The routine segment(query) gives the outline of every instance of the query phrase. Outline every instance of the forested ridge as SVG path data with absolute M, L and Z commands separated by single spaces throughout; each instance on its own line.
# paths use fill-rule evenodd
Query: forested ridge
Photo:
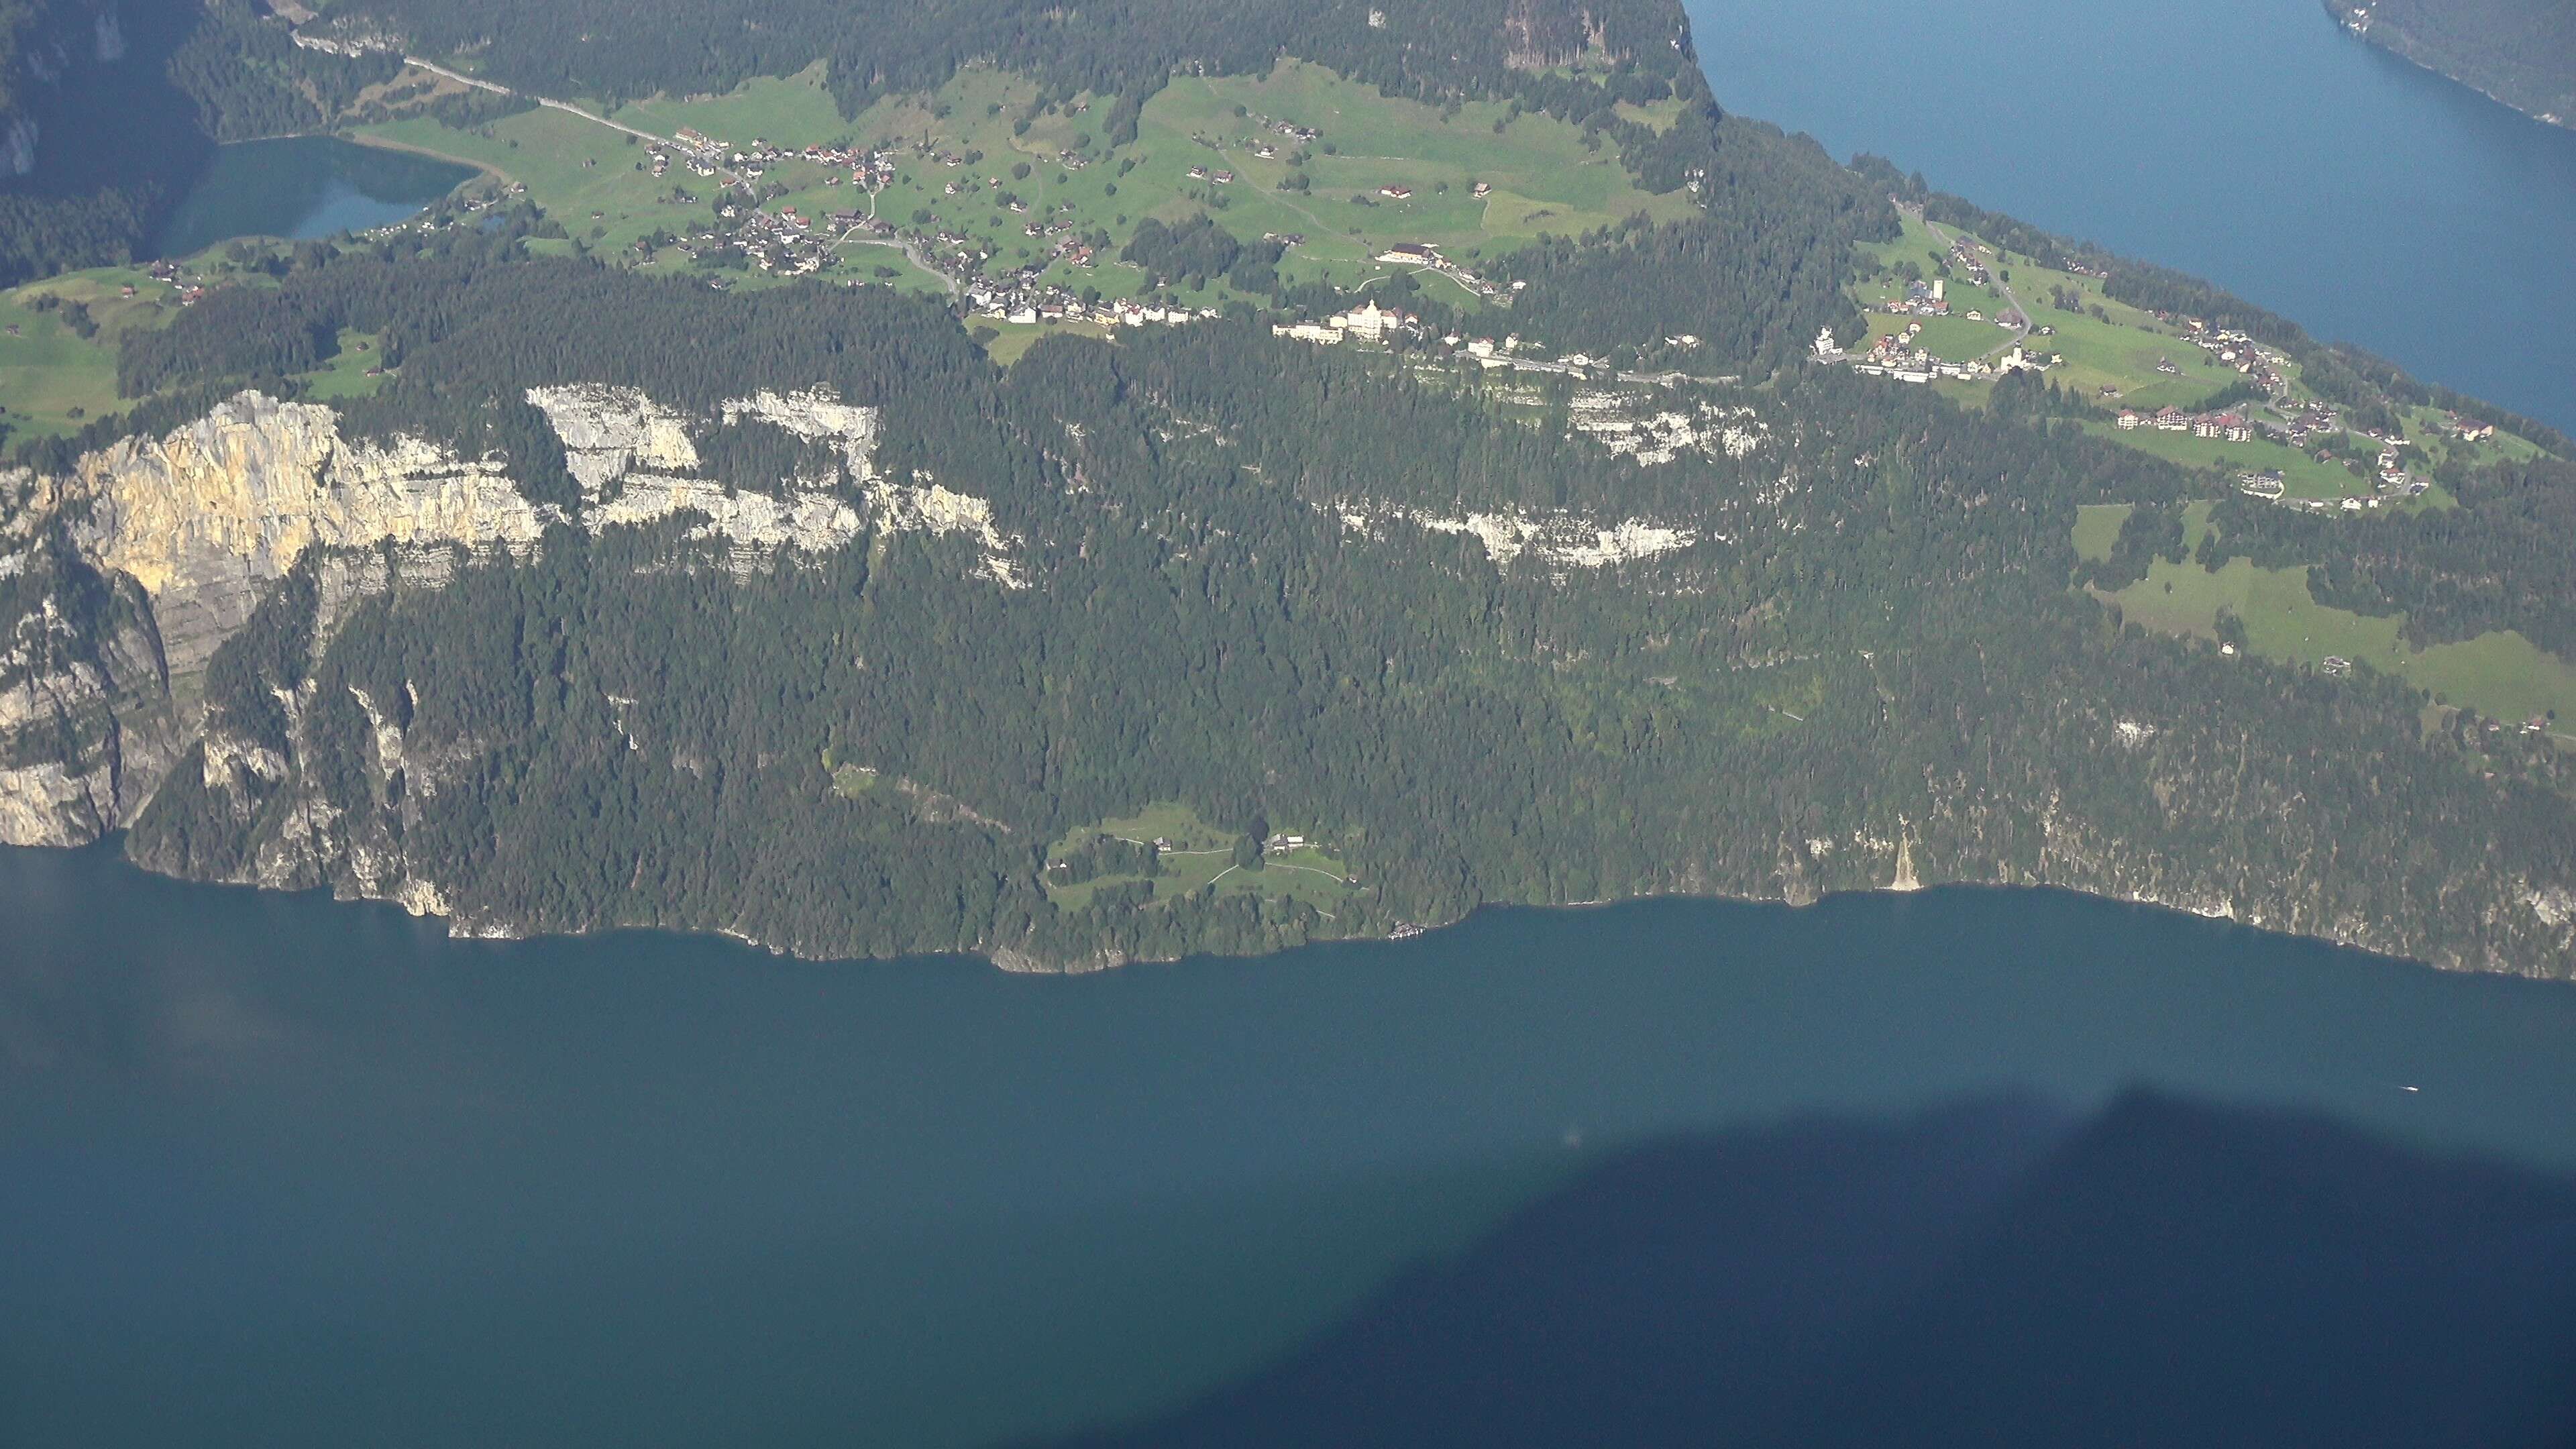
M 2501 962 L 2539 942 L 2476 885 L 2570 869 L 2562 778 L 2547 751 L 2506 781 L 2482 780 L 2457 736 L 2420 731 L 2417 697 L 2392 682 L 2319 680 L 2125 630 L 2068 584 L 2077 503 L 2180 500 L 2191 477 L 2010 399 L 1990 414 L 1834 371 L 1794 370 L 1732 399 L 1765 420 L 1765 446 L 1645 466 L 1372 355 L 1313 350 L 1234 323 L 1040 345 L 1007 371 L 992 367 L 939 305 L 877 289 L 796 288 L 739 298 L 596 266 L 466 248 L 445 257 L 349 258 L 294 276 L 263 305 L 400 338 L 401 376 L 346 414 L 352 435 L 405 431 L 505 453 L 534 494 L 559 450 L 541 416 L 511 422 L 525 388 L 577 381 L 636 387 L 684 412 L 757 388 L 815 385 L 885 410 L 879 467 L 988 500 L 1036 585 L 1018 595 L 981 576 L 962 542 L 885 529 L 864 546 L 735 575 L 683 526 L 554 532 L 527 558 L 460 559 L 437 587 L 401 558 L 309 559 L 208 672 L 209 746 L 288 762 L 274 778 L 183 761 L 130 836 L 137 859 L 182 873 L 344 884 L 352 849 L 433 861 L 444 905 L 468 921 L 559 931 L 642 924 L 730 930 L 815 955 L 976 948 L 1048 961 L 1269 945 L 1454 915 L 1481 901 L 1552 901 L 1674 889 L 1791 896 L 1887 882 L 1899 841 L 1933 878 L 2050 880 L 2190 903 L 2432 955 Z M 1333 915 L 1252 894 L 1059 910 L 1039 884 L 1048 842 L 1156 799 L 1182 799 L 1227 828 L 1294 821 L 1342 849 L 1362 887 Z M 1584 573 L 1401 521 L 1481 510 L 1658 520 L 1702 540 L 1680 552 Z M 276 334 L 204 310 L 133 356 L 167 385 L 215 375 Z M 314 646 L 320 577 L 377 579 Z M 837 794 L 828 761 L 860 765 L 908 788 Z M 399 728 L 405 764 L 386 765 L 380 720 Z
M 2100 598 L 2187 554 L 2183 504 L 2217 494 L 2202 553 L 2310 568 L 2317 597 L 2443 640 L 2503 628 L 2576 654 L 2562 536 L 2576 509 L 2570 462 L 2547 454 L 2444 475 L 2458 508 L 2360 525 L 2290 513 L 2087 430 L 2092 404 L 2019 375 L 1978 408 L 1805 360 L 1819 328 L 1850 336 L 1854 245 L 1896 235 L 1891 192 L 2033 255 L 2101 258 L 1709 104 L 1671 7 L 1525 4 L 1315 5 L 1043 11 L 987 0 L 884 13 L 864 73 L 795 5 L 682 7 L 675 45 L 594 11 L 373 0 L 332 14 L 478 55 L 513 83 L 600 96 L 719 86 L 827 56 L 845 108 L 994 54 L 1062 88 L 1133 98 L 1190 65 L 1260 67 L 1293 53 L 1416 96 L 1511 95 L 1609 131 L 1640 178 L 1692 191 L 1698 215 L 1529 245 L 1492 268 L 1518 289 L 1509 325 L 1557 349 L 1635 347 L 1690 333 L 1690 380 L 1496 376 L 1414 348 L 1308 347 L 1266 324 L 1339 299 L 1290 295 L 1178 327 L 1046 337 L 1000 367 L 941 298 L 813 281 L 738 291 L 528 250 L 534 215 L 297 253 L 120 344 L 122 415 L 19 450 L 21 495 L 0 503 L 0 619 L 44 648 L 0 659 L 2 698 L 121 671 L 158 646 L 144 591 L 83 553 L 105 523 L 64 482 L 114 445 L 146 446 L 246 388 L 289 399 L 364 338 L 382 374 L 331 398 L 332 448 L 489 464 L 540 525 L 504 547 L 396 541 L 302 552 L 203 667 L 204 722 L 126 835 L 137 861 L 187 875 L 395 896 L 478 930 L 719 929 L 813 956 L 969 950 L 1042 966 L 1278 945 L 1452 919 L 1475 906 L 1691 890 L 1797 900 L 1904 879 L 2047 883 L 2160 901 L 2466 967 L 2576 973 L 2576 777 L 2547 737 L 2496 733 L 2367 668 L 2337 678 L 2135 628 Z M 574 384 L 644 398 L 686 441 L 700 504 L 642 524 L 604 522 L 636 480 L 586 486 L 542 395 Z M 1095 828 L 1162 803 L 1185 805 L 1258 873 L 1266 831 L 1297 829 L 1348 866 L 1326 895 L 1209 886 L 1162 897 Z M 2175 274 L 2121 264 L 2124 300 L 2230 318 L 2377 395 L 2439 395 Z M 1138 230 L 1126 260 L 1159 275 L 1248 277 L 1279 255 L 1188 217 Z M 750 549 L 708 523 L 747 495 L 845 510 L 846 543 Z M 0 768 L 128 747 L 111 704 L 57 708 L 6 740 Z M 831 436 L 735 413 L 763 393 L 870 410 L 863 464 Z M 2079 506 L 2133 504 L 2105 562 L 2076 556 Z M 1612 107 L 1628 95 L 1686 102 L 1649 145 Z
M 846 115 L 882 94 L 933 89 L 970 62 L 1038 75 L 1059 91 L 1141 99 L 1175 70 L 1257 74 L 1284 55 L 1308 59 L 1396 94 L 1431 100 L 1466 94 L 1517 97 L 1546 110 L 1555 96 L 1590 96 L 1585 110 L 1608 104 L 1597 83 L 1547 72 L 1588 55 L 1616 64 L 1612 96 L 1659 97 L 1670 88 L 1706 95 L 1678 8 L 1651 0 L 1283 0 L 1121 0 L 1069 8 L 1044 0 L 861 0 L 578 0 L 540 7 L 499 0 L 366 0 L 334 8 L 335 22 L 390 29 L 429 53 L 472 53 L 497 80 L 539 92 L 625 99 L 656 93 L 721 93 L 755 76 L 793 74 L 820 60 Z

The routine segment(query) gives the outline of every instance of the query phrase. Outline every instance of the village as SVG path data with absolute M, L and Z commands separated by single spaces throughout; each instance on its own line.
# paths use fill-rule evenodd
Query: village
M 1907 230 L 1903 242 L 1879 244 L 1880 276 L 1855 288 L 1855 299 L 1873 319 L 1869 337 L 1846 352 L 1829 333 L 1815 339 L 1814 360 L 1912 384 L 1945 384 L 1965 402 L 2014 371 L 2044 372 L 2101 410 L 2088 428 L 2189 467 L 2223 469 L 2245 495 L 2312 512 L 2362 517 L 2384 509 L 2447 506 L 2429 471 L 2437 458 L 2495 443 L 2494 426 L 2455 414 L 2398 408 L 2398 426 L 2368 422 L 2305 386 L 2291 356 L 2247 332 L 2176 312 L 2130 308 L 2105 294 L 2108 271 L 2098 266 L 2044 267 L 2030 257 L 2011 258 L 1967 234 L 1948 235 L 1900 200 Z M 1997 327 L 2015 340 L 1980 341 L 1979 326 Z

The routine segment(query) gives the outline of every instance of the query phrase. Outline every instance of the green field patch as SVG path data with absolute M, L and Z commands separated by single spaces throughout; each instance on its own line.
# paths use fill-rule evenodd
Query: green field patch
M 972 326 L 980 342 L 982 333 L 988 330 L 994 334 L 989 341 L 983 341 L 986 352 L 997 363 L 1006 367 L 1016 362 L 1043 336 L 1061 333 L 1097 338 L 1109 338 L 1113 330 L 1103 325 L 1087 322 L 1072 322 L 1024 324 L 977 319 Z
M 678 98 L 659 96 L 625 105 L 608 114 L 610 120 L 662 135 L 673 135 L 682 127 L 691 127 L 708 136 L 746 147 L 756 138 L 782 144 L 791 138 L 799 145 L 857 134 L 857 123 L 843 117 L 826 85 L 826 65 L 819 61 L 793 77 L 758 77 L 727 94 Z
M 1150 279 L 1115 256 L 1149 215 L 1174 223 L 1204 211 L 1243 242 L 1292 235 L 1303 239 L 1280 265 L 1289 278 L 1356 289 L 1401 270 L 1375 259 L 1395 242 L 1431 243 L 1468 267 L 1544 234 L 1582 234 L 1641 212 L 1665 220 L 1694 212 L 1689 197 L 1641 192 L 1610 145 L 1587 151 L 1579 126 L 1482 102 L 1447 110 L 1389 97 L 1313 64 L 1286 61 L 1262 77 L 1176 77 L 1145 106 L 1132 144 L 1110 147 L 1106 98 L 1048 96 L 1035 79 L 971 65 L 934 93 L 885 98 L 854 118 L 841 117 L 819 66 L 792 77 L 757 79 L 723 96 L 655 97 L 620 106 L 609 118 L 660 136 L 688 127 L 745 148 L 756 139 L 793 151 L 811 143 L 861 145 L 894 153 L 896 180 L 872 199 L 829 169 L 793 158 L 767 164 L 764 208 L 795 207 L 808 218 L 846 207 L 965 238 L 988 274 L 1040 266 L 1042 282 L 1105 300 L 1139 295 Z M 579 116 L 539 109 L 463 131 L 417 116 L 362 128 L 362 136 L 493 168 L 526 185 L 531 200 L 575 240 L 546 250 L 585 250 L 635 266 L 684 270 L 687 260 L 672 249 L 645 256 L 633 244 L 662 230 L 682 236 L 711 225 L 720 182 L 678 167 L 656 182 L 631 138 Z M 905 262 L 841 246 L 834 274 L 921 288 L 946 285 Z M 1221 278 L 1180 299 L 1190 306 L 1221 306 L 1236 296 Z M 1088 265 L 1051 255 L 1066 240 L 1104 238 Z M 1470 291 L 1430 276 L 1422 281 L 1456 302 L 1482 306 Z M 1304 144 L 1278 130 L 1282 123 L 1321 130 L 1324 139 Z M 1641 122 L 1670 124 L 1669 104 L 1640 111 Z
M 1213 883 L 1217 895 L 1256 894 L 1271 900 L 1295 899 L 1331 917 L 1352 891 L 1345 862 L 1320 847 L 1309 847 L 1264 855 L 1259 868 L 1240 868 L 1225 873 Z
M 381 362 L 380 336 L 345 328 L 338 335 L 337 350 L 327 366 L 299 376 L 305 387 L 305 399 L 324 403 L 374 394 L 385 380 L 380 371 L 373 377 Z
M 2101 280 L 1998 254 L 1990 259 L 1997 285 L 1978 288 L 1954 273 L 1945 289 L 1955 323 L 1973 309 L 1993 320 L 2008 306 L 2001 293 L 2007 285 L 2034 327 L 2051 329 L 2049 336 L 2033 335 L 2028 344 L 2034 353 L 2055 353 L 2064 360 L 2048 374 L 2055 384 L 2095 403 L 2150 411 L 2169 405 L 2192 409 L 2238 380 L 2238 375 L 2146 312 L 2106 297 Z M 1861 246 L 1862 274 L 1852 293 L 1863 306 L 1903 296 L 1904 288 L 1888 270 L 1908 262 L 1927 279 L 1937 274 L 1934 254 L 1947 251 L 1922 223 L 1906 216 L 1898 240 Z M 1904 320 L 1871 318 L 1875 331 L 1899 330 Z M 2062 291 L 2078 304 L 2074 309 L 2059 308 L 2052 299 Z M 1966 360 L 1935 345 L 1931 350 L 1949 360 Z M 1978 353 L 1994 345 L 1991 336 Z
M 526 185 L 529 200 L 589 250 L 606 253 L 625 251 L 638 239 L 660 230 L 684 235 L 714 223 L 718 181 L 679 171 L 658 180 L 650 176 L 644 144 L 596 122 L 548 108 L 509 116 L 469 131 L 420 116 L 359 128 L 360 135 L 485 167 Z M 666 199 L 676 191 L 693 195 L 694 202 L 680 203 Z
M 2011 333 L 1991 323 L 1970 321 L 1958 316 L 1914 319 L 1873 314 L 1868 318 L 1872 339 L 1880 335 L 1901 335 L 1906 327 L 1920 321 L 1922 330 L 1915 338 L 1915 344 L 1943 361 L 1965 362 L 1987 355 L 2011 340 Z
M 843 799 L 856 799 L 875 791 L 883 781 L 880 772 L 873 768 L 850 764 L 830 766 L 834 793 Z
M 2468 707 L 2495 719 L 2519 720 L 2540 716 L 2576 717 L 2576 667 L 2537 647 L 2516 631 L 2494 632 L 2414 651 L 2402 636 L 2402 617 L 2367 616 L 2317 603 L 2309 590 L 2305 568 L 2263 569 L 2240 557 L 2215 570 L 2155 559 L 2146 578 L 2108 597 L 2119 605 L 2126 620 L 2162 632 L 2216 639 L 2219 610 L 2230 610 L 2242 623 L 2250 652 L 2271 659 L 2316 667 L 2331 655 L 2398 677 L 2433 694 L 2439 702 Z
M 2260 440 L 2239 443 L 2144 427 L 2124 431 L 2109 422 L 2087 422 L 2087 429 L 2113 442 L 2193 469 L 2220 468 L 2232 480 L 2244 474 L 2274 471 L 2282 473 L 2286 497 L 2336 499 L 2346 496 L 2370 496 L 2374 485 L 2356 477 L 2339 464 L 2321 461 L 2310 453 L 2282 443 Z
M 1346 863 L 1320 841 L 1262 855 L 1257 866 L 1240 865 L 1244 836 L 1208 825 L 1186 803 L 1160 800 L 1131 817 L 1109 819 L 1070 831 L 1049 848 L 1042 880 L 1051 899 L 1063 910 L 1086 910 L 1103 891 L 1133 898 L 1149 885 L 1151 904 L 1163 904 L 1211 889 L 1217 895 L 1256 894 L 1269 899 L 1298 899 L 1328 914 L 1351 893 Z M 1151 852 L 1151 869 L 1127 867 L 1140 850 Z M 1112 862 L 1112 868 L 1095 870 L 1085 859 Z M 1303 835 L 1293 828 L 1278 828 L 1275 835 Z
M 116 340 L 129 329 L 163 327 L 178 314 L 177 289 L 136 268 L 112 267 L 69 273 L 0 293 L 0 417 L 15 437 L 54 436 L 73 432 L 123 405 L 116 388 Z M 74 320 L 85 310 L 92 332 L 84 338 Z
M 2077 521 L 2072 532 L 2073 545 L 2080 559 L 2098 562 L 2108 562 L 2121 528 L 2134 509 L 2134 505 L 2125 503 L 2079 505 Z
M 1624 101 L 1614 104 L 1615 113 L 1622 119 L 1646 126 L 1660 134 L 1669 131 L 1679 120 L 1685 109 L 1685 104 L 1678 96 L 1647 105 L 1639 105 Z

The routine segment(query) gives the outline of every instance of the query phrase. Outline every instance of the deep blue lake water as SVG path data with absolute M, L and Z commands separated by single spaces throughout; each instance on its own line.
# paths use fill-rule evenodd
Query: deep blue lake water
M 327 137 L 298 137 L 237 143 L 216 148 L 211 163 L 166 224 L 154 247 L 159 256 L 183 256 L 237 236 L 264 236 L 303 240 L 387 225 L 412 215 L 476 173 L 470 168 L 429 157 Z
M 1881 0 L 1685 0 L 1703 65 L 1723 106 L 1812 134 L 1839 158 L 1872 151 L 1950 191 L 2047 228 L 2206 277 L 2329 338 L 2358 342 L 2416 373 L 2576 432 L 2576 131 L 2547 126 L 2344 34 L 2314 0 L 2174 0 L 2150 5 L 2088 0 L 1997 0 L 1970 8 Z
M 457 942 L 392 910 L 146 878 L 108 854 L 0 850 L 0 1292 L 0 1438 L 15 1445 L 458 1443 L 979 1443 L 1150 1410 L 1244 1372 L 1331 1320 L 1398 1264 L 1462 1247 L 1511 1207 L 1605 1152 L 1647 1137 L 1836 1113 L 1893 1114 L 2009 1086 L 2082 1110 L 2128 1083 L 2162 1083 L 2213 1101 L 2306 1105 L 2404 1141 L 2566 1169 L 2576 1157 L 2576 989 L 2452 975 L 2173 914 L 2058 893 L 1961 890 L 1837 898 L 1809 910 L 1698 901 L 1489 914 L 1427 937 L 1061 978 L 1013 978 L 972 960 L 790 963 L 717 940 L 644 934 L 512 944 Z

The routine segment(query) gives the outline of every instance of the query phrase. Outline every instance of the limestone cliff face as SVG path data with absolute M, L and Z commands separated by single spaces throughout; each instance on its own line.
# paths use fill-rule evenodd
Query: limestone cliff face
M 201 732 L 197 684 L 214 652 L 245 625 L 263 592 L 308 553 L 390 549 L 406 582 L 442 583 L 457 556 L 533 550 L 549 526 L 576 522 L 592 532 L 694 516 L 690 536 L 720 545 L 735 570 L 762 567 L 782 553 L 813 556 L 846 546 L 868 529 L 959 534 L 978 548 L 984 576 L 1019 587 L 1014 541 L 996 528 L 989 504 L 919 477 L 889 481 L 874 468 L 879 415 L 818 390 L 760 393 L 725 403 L 715 419 L 692 419 L 631 388 L 579 383 L 529 391 L 564 446 L 564 463 L 584 493 L 577 515 L 527 498 L 502 457 L 469 458 L 420 437 L 351 438 L 333 408 L 245 392 L 163 436 L 129 438 L 81 458 L 67 475 L 0 474 L 0 680 L 0 842 L 77 845 L 129 821 Z M 776 492 L 735 491 L 702 476 L 692 430 L 749 418 L 838 446 L 838 476 L 782 480 Z M 317 648 L 350 598 L 388 582 L 384 570 L 342 563 L 325 571 Z M 208 786 L 260 761 L 232 759 L 221 740 L 207 739 Z
M 77 845 L 129 822 L 172 764 L 182 740 L 156 640 L 137 611 L 125 610 L 92 638 L 81 638 L 55 607 L 43 607 L 20 618 L 0 655 L 0 840 L 22 844 Z
M 321 405 L 281 403 L 253 391 L 218 406 L 205 417 L 159 438 L 129 439 L 84 457 L 69 478 L 41 480 L 35 502 L 40 513 L 85 506 L 71 524 L 72 538 L 103 572 L 130 577 L 149 594 L 173 674 L 192 674 L 246 620 L 260 587 L 282 575 L 307 548 L 457 543 L 472 549 L 533 544 L 551 513 L 522 498 L 497 459 L 465 460 L 416 438 L 378 444 L 344 441 L 334 411 Z

